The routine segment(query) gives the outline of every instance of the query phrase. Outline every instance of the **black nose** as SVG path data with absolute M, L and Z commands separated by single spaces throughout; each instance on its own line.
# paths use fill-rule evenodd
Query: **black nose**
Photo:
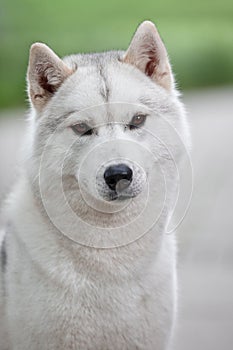
M 119 181 L 124 179 L 129 181 L 129 184 L 132 180 L 133 171 L 126 165 L 124 164 L 117 164 L 119 165 L 114 165 L 109 167 L 105 170 L 104 177 L 106 183 L 112 191 L 116 189 L 116 186 Z

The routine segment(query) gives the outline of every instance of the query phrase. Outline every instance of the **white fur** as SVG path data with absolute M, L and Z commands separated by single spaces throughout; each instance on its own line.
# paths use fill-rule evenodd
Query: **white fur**
M 170 343 L 176 312 L 176 248 L 174 235 L 165 234 L 169 218 L 174 202 L 178 178 L 174 164 L 179 163 L 188 140 L 184 111 L 174 88 L 164 89 L 159 82 L 147 76 L 137 68 L 123 60 L 123 53 L 107 53 L 102 55 L 84 56 L 79 55 L 67 57 L 64 61 L 67 66 L 66 71 L 72 71 L 51 97 L 46 91 L 46 99 L 40 96 L 32 97 L 32 113 L 27 142 L 24 151 L 24 164 L 20 178 L 8 201 L 6 215 L 9 225 L 6 238 L 7 252 L 7 269 L 4 276 L 6 292 L 3 308 L 5 315 L 0 324 L 5 324 L 8 333 L 0 341 L 0 350 L 60 350 L 65 349 L 94 350 L 117 349 L 166 350 Z M 128 190 L 134 197 L 125 200 L 107 201 L 103 197 L 107 190 L 102 175 L 108 165 L 116 163 L 120 158 L 133 167 L 135 176 Z M 98 131 L 98 135 L 80 137 L 71 130 L 70 125 L 85 120 Z M 139 112 L 148 114 L 145 126 L 135 132 L 124 129 L 134 114 Z M 36 90 L 37 78 L 33 72 L 33 89 Z M 103 91 L 108 95 L 106 102 L 103 97 Z M 38 55 L 44 59 L 44 50 Z M 50 58 L 46 48 L 46 60 Z M 64 176 L 61 187 L 61 171 Z M 61 66 L 56 57 L 56 65 Z

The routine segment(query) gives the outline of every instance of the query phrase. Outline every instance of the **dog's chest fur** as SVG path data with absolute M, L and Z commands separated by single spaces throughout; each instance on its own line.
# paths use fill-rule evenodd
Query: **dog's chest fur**
M 114 250 L 100 250 L 80 247 L 76 244 L 72 245 L 63 238 L 59 238 L 48 223 L 35 211 L 34 202 L 27 196 L 16 201 L 17 205 L 12 210 L 18 211 L 15 223 L 17 231 L 13 225 L 11 229 L 16 231 L 8 235 L 8 262 L 6 278 L 8 286 L 8 312 L 11 323 L 10 327 L 11 341 L 17 345 L 17 350 L 44 348 L 44 344 L 48 344 L 48 349 L 94 349 L 98 350 L 111 349 L 154 349 L 157 344 L 159 349 L 163 349 L 168 340 L 167 331 L 171 326 L 174 316 L 174 288 L 175 282 L 174 259 L 175 249 L 173 236 L 165 235 L 153 240 L 153 232 L 149 232 L 143 239 L 128 246 Z M 25 215 L 22 223 L 21 215 Z

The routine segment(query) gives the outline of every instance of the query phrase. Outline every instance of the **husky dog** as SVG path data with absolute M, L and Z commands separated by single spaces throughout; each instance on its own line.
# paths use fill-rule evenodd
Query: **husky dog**
M 0 350 L 124 350 L 162 350 L 170 348 L 176 310 L 176 247 L 174 234 L 166 234 L 176 198 L 178 183 L 177 165 L 181 161 L 188 138 L 184 109 L 178 97 L 166 49 L 153 23 L 145 21 L 138 28 L 126 52 L 120 51 L 92 54 L 77 54 L 60 59 L 46 44 L 36 43 L 31 46 L 27 78 L 31 110 L 21 169 L 18 180 L 6 204 L 5 213 L 7 223 L 1 246 L 0 290 L 1 294 L 0 313 Z

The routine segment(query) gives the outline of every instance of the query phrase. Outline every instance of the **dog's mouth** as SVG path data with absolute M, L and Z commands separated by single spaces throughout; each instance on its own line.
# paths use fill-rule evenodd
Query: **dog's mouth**
M 129 199 L 130 199 L 136 196 L 135 194 L 122 194 L 122 193 L 120 194 L 115 191 L 110 192 L 107 197 L 106 195 L 104 199 L 108 201 L 112 201 L 117 200 L 123 201 Z
M 118 182 L 117 182 L 116 186 L 113 187 L 115 188 L 109 191 L 106 199 L 109 201 L 120 200 L 126 200 L 135 197 L 135 193 L 134 195 L 132 191 L 129 191 L 130 183 L 131 185 L 131 180 L 123 179 Z

